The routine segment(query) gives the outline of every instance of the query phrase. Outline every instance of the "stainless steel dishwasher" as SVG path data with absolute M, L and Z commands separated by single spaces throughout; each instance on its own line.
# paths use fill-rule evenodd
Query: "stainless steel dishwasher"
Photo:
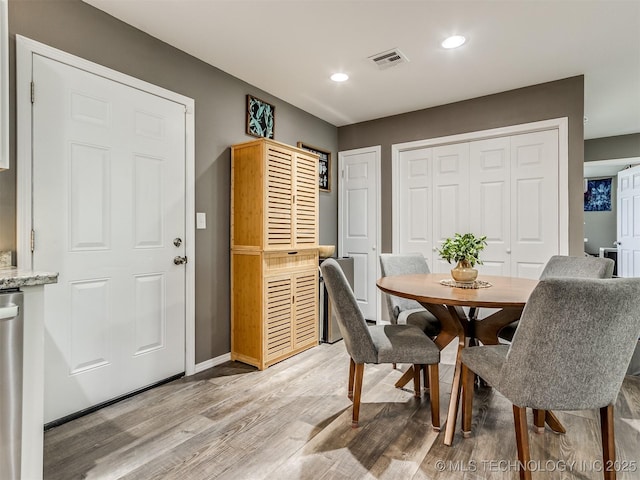
M 20 480 L 22 429 L 23 346 L 23 294 L 18 291 L 0 291 L 0 479 L 7 480 Z

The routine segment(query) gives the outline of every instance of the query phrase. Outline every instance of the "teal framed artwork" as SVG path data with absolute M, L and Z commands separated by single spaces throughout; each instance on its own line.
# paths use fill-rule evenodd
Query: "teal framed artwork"
M 275 106 L 272 105 L 258 98 L 251 95 L 246 95 L 246 102 L 247 113 L 246 122 L 246 133 L 256 137 L 262 137 L 270 139 L 274 139 L 275 120 Z

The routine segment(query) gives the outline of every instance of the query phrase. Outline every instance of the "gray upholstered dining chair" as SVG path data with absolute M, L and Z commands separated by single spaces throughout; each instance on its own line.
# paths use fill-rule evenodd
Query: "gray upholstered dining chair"
M 410 363 L 414 365 L 414 383 L 416 396 L 420 396 L 420 371 L 423 365 L 429 365 L 430 396 L 432 425 L 435 431 L 440 429 L 439 412 L 439 368 L 440 352 L 431 339 L 419 328 L 413 325 L 379 325 L 369 326 L 361 312 L 354 294 L 339 264 L 333 259 L 329 258 L 321 264 L 321 268 L 326 287 L 335 312 L 339 327 L 344 339 L 344 343 L 350 358 L 348 397 L 353 401 L 352 424 L 354 428 L 358 426 L 364 367 L 365 364 L 398 363 Z
M 416 301 L 392 295 L 385 294 L 389 317 L 392 324 L 410 324 L 418 326 L 430 337 L 434 337 L 441 331 L 441 325 L 439 320 Z M 418 253 L 411 253 L 409 254 L 380 254 L 379 258 L 381 267 L 382 277 L 409 274 L 429 274 L 430 270 L 426 261 L 422 254 Z
M 464 436 L 470 435 L 475 373 L 512 402 L 521 479 L 530 479 L 530 472 L 525 468 L 530 460 L 525 408 L 534 408 L 534 417 L 542 411 L 600 409 L 600 414 L 604 465 L 613 465 L 615 461 L 615 446 L 613 408 L 640 331 L 640 279 L 602 279 L 550 278 L 539 282 L 527 302 L 511 345 L 492 345 L 466 348 L 461 352 L 463 393 L 462 422 Z M 615 471 L 607 471 L 604 479 L 615 479 Z
M 600 279 L 611 278 L 613 273 L 615 263 L 612 259 L 588 256 L 578 257 L 557 255 L 551 257 L 545 266 L 540 276 L 540 280 L 552 278 L 589 278 Z M 518 319 L 503 328 L 498 333 L 499 338 L 504 340 L 511 341 L 518 325 Z

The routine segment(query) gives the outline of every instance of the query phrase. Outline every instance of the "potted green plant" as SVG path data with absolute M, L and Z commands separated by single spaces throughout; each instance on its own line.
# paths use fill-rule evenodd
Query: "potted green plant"
M 452 278 L 459 282 L 473 282 L 477 277 L 478 271 L 473 267 L 477 264 L 483 264 L 479 257 L 479 253 L 487 246 L 486 236 L 476 236 L 472 233 L 468 233 L 462 234 L 456 233 L 454 237 L 446 239 L 438 251 L 439 256 L 451 264 L 453 260 L 458 263 L 451 271 Z

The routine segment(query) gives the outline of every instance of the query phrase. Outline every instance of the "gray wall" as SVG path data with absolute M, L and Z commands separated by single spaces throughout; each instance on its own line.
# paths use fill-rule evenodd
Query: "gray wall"
M 382 212 L 382 252 L 390 252 L 392 248 L 391 177 L 391 144 L 482 130 L 560 117 L 569 117 L 569 249 L 571 255 L 580 255 L 583 250 L 583 124 L 584 76 L 569 78 L 460 102 L 342 127 L 339 128 L 338 146 L 340 151 L 381 144 Z
M 11 69 L 10 93 L 11 169 L 0 173 L 0 250 L 15 250 L 15 164 L 15 34 L 22 35 L 195 99 L 196 211 L 207 213 L 207 230 L 196 230 L 196 363 L 230 352 L 229 277 L 229 241 L 230 145 L 254 139 L 245 134 L 245 94 L 250 93 L 276 105 L 275 140 L 293 145 L 300 141 L 331 151 L 333 161 L 337 156 L 337 128 L 274 97 L 141 32 L 78 0 L 9 0 L 9 18 Z M 336 168 L 332 172 L 332 193 L 320 192 L 320 243 L 335 244 L 337 237 L 336 213 L 337 207 Z
M 631 134 L 586 140 L 585 139 L 584 156 L 584 162 L 592 161 L 640 157 L 640 133 Z
M 614 174 L 612 184 L 612 210 L 600 212 L 584 212 L 584 237 L 589 240 L 585 243 L 585 251 L 592 254 L 598 254 L 600 247 L 614 248 L 613 242 L 617 240 L 617 178 Z M 626 158 L 640 158 L 640 133 L 585 140 L 585 162 Z

